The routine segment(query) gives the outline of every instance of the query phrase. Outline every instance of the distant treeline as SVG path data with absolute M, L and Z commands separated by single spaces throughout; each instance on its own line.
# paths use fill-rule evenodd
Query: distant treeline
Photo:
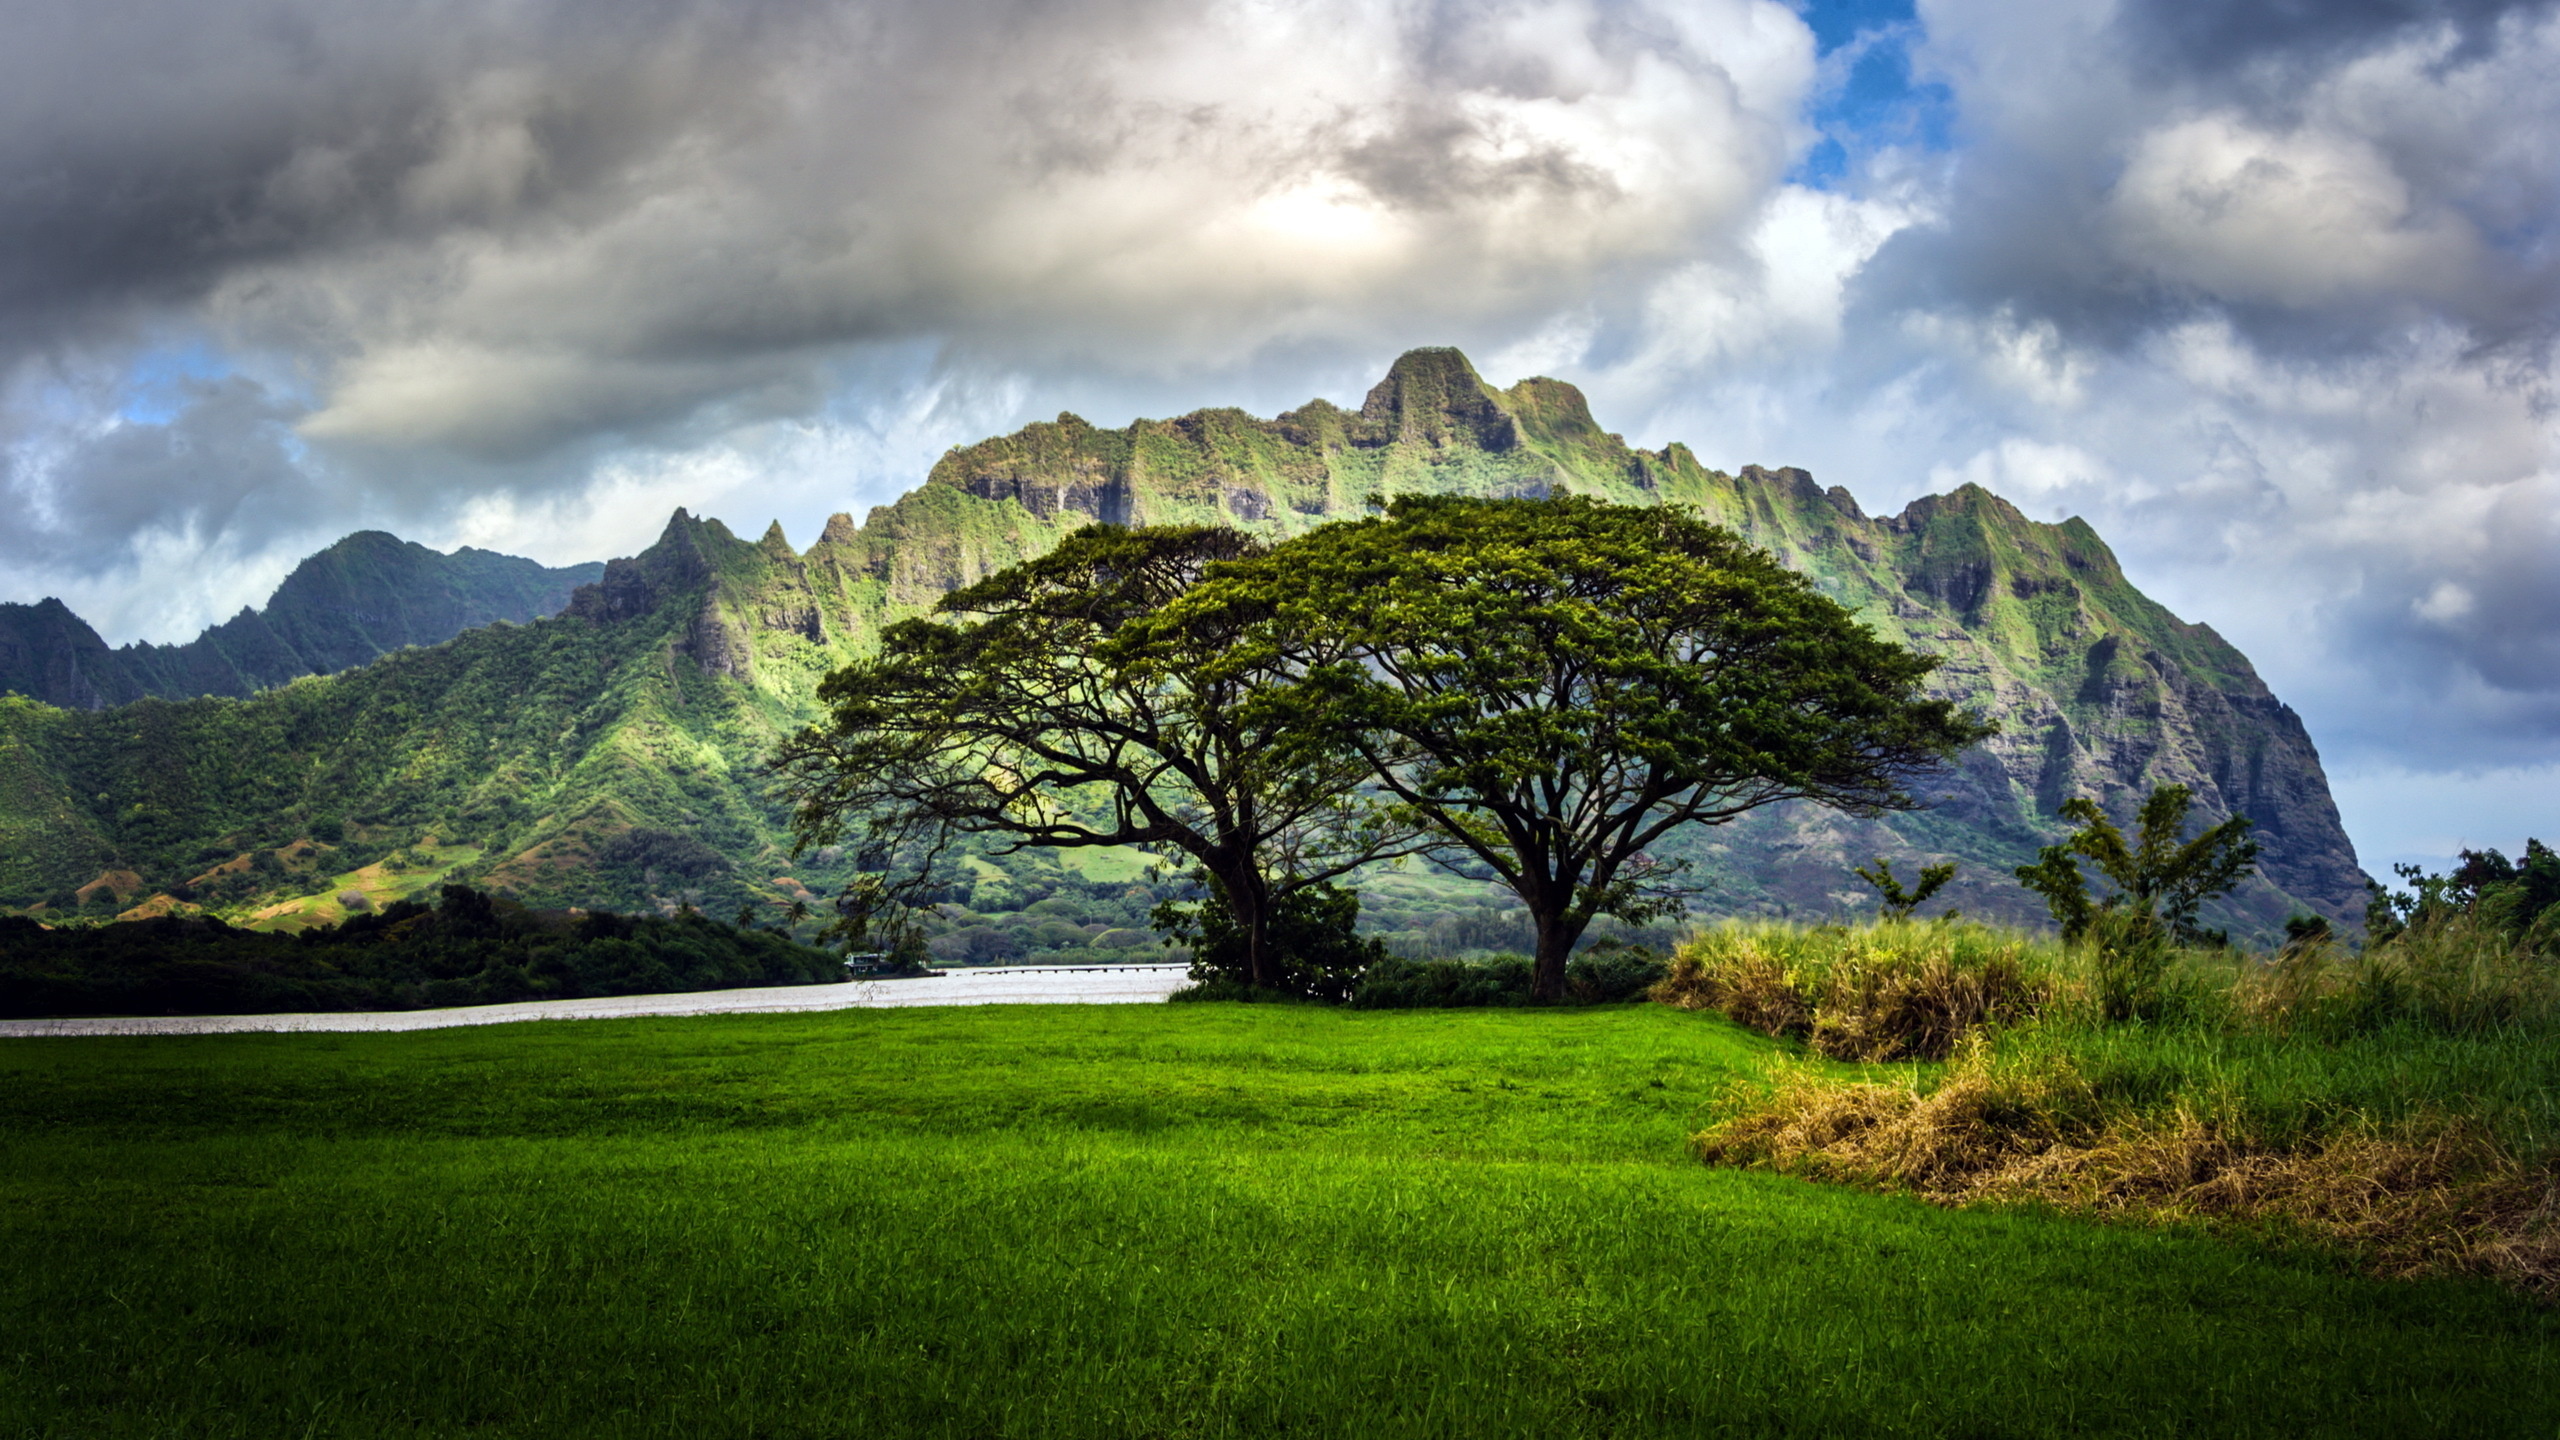
M 287 935 L 241 930 L 212 917 L 171 917 L 49 931 L 29 918 L 0 917 L 0 1016 L 15 1018 L 91 1014 L 203 1014 L 412 1009 L 536 1000 L 842 981 L 841 960 L 765 930 L 732 927 L 689 912 L 670 918 L 598 912 L 538 911 L 466 886 L 447 885 L 435 907 L 407 899 L 340 924 Z

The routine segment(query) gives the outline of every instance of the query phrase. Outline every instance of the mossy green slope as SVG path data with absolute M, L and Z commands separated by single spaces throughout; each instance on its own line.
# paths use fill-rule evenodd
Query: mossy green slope
M 357 845 L 430 835 L 485 849 L 484 878 L 542 902 L 774 904 L 836 878 L 828 860 L 789 862 L 761 763 L 775 739 L 813 714 L 816 683 L 898 617 L 922 611 L 947 590 L 1039 553 L 1083 523 L 1225 522 L 1272 535 L 1294 533 L 1405 493 L 1589 494 L 1624 503 L 1685 503 L 1770 548 L 1882 632 L 1947 657 L 1943 687 L 2000 719 L 2004 731 L 1930 789 L 1931 809 L 1872 823 L 1796 806 L 1680 838 L 1720 912 L 1825 914 L 1866 904 L 1848 870 L 1874 856 L 1964 862 L 1952 897 L 1973 913 L 2031 919 L 2033 906 L 2006 873 L 2054 834 L 2053 805 L 2084 792 L 2118 807 L 2163 782 L 2190 784 L 2205 815 L 2249 814 L 2267 842 L 2265 873 L 2224 917 L 2261 932 L 2300 906 L 2352 921 L 2363 885 L 2307 734 L 2234 648 L 2143 597 L 2085 523 L 2039 524 L 1974 486 L 1877 518 L 1797 470 L 1713 472 L 1680 444 L 1644 451 L 1601 429 L 1572 385 L 1540 377 L 1497 391 L 1454 349 L 1408 353 L 1356 411 L 1319 400 L 1266 421 L 1229 408 L 1103 430 L 1070 415 L 947 453 L 922 486 L 859 524 L 839 514 L 804 553 L 773 528 L 755 543 L 679 511 L 651 550 L 613 563 L 556 618 L 488 629 L 239 702 L 153 702 L 88 716 L 19 703 L 0 710 L 0 823 L 13 838 L 0 865 L 0 903 L 27 905 L 123 865 L 158 890 L 226 857 L 339 819 Z M 697 837 L 722 863 L 616 869 L 614 837 L 634 830 Z

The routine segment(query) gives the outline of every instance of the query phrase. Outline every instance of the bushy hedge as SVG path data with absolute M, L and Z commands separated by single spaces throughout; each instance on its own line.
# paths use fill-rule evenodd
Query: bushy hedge
M 1350 995 L 1348 1003 L 1357 1008 L 1459 1008 L 1525 1005 L 1531 1003 L 1532 961 L 1517 954 L 1498 954 L 1479 961 L 1406 959 L 1391 956 L 1369 966 Z M 1567 996 L 1576 1003 L 1602 1003 L 1635 999 L 1669 974 L 1667 965 L 1647 947 L 1603 941 L 1574 956 L 1566 970 Z
M 48 931 L 30 919 L 0 918 L 0 1017 L 97 1014 L 210 1014 L 431 1008 L 502 1002 L 842 981 L 846 974 L 840 959 L 766 931 L 734 928 L 692 913 L 670 918 L 535 910 L 464 886 L 447 885 L 434 908 L 407 899 L 340 924 L 288 935 L 243 931 L 212 917 L 172 917 Z

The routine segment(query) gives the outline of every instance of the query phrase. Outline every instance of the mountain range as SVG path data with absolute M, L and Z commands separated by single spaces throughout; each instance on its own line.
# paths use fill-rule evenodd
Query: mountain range
M 131 644 L 113 649 L 59 600 L 0 604 L 0 689 L 72 709 L 99 709 L 149 697 L 177 699 L 206 695 L 244 697 L 297 678 L 346 671 L 402 647 L 441 643 L 464 630 L 498 621 L 527 621 L 559 612 L 575 588 L 601 577 L 601 562 L 549 569 L 532 561 L 467 547 L 445 554 L 376 530 L 351 534 L 296 566 L 262 609 L 248 609 L 181 645 Z
M 2260 875 L 2217 911 L 2217 922 L 2261 936 L 2302 910 L 2354 925 L 2366 888 L 2305 728 L 2231 645 L 2142 596 L 2085 522 L 2038 523 L 1976 486 L 1869 517 L 1848 492 L 1791 469 L 1710 470 L 1683 444 L 1645 451 L 1602 429 L 1573 385 L 1540 377 L 1496 390 L 1454 349 L 1408 352 L 1354 411 L 1320 399 L 1267 420 L 1226 408 L 1102 429 L 1069 414 L 945 454 L 922 485 L 859 522 L 839 513 L 803 551 L 774 526 L 753 541 L 679 509 L 649 549 L 581 576 L 488 555 L 469 573 L 510 576 L 536 614 L 559 576 L 578 580 L 554 614 L 489 616 L 403 591 L 386 563 L 335 562 L 348 611 L 413 617 L 399 624 L 318 626 L 252 615 L 304 668 L 253 667 L 220 642 L 234 689 L 158 679 L 192 668 L 97 668 L 97 656 L 134 653 L 19 639 L 0 677 L 23 697 L 0 700 L 0 905 L 111 912 L 208 904 L 267 925 L 308 924 L 436 879 L 469 878 L 547 904 L 763 909 L 820 900 L 848 875 L 842 854 L 788 855 L 786 815 L 761 764 L 776 740 L 816 714 L 815 686 L 892 622 L 1088 523 L 1224 523 L 1278 537 L 1414 492 L 1504 496 L 1570 491 L 1624 503 L 1684 503 L 1771 550 L 1883 634 L 1944 656 L 1940 688 L 2000 720 L 2002 732 L 1924 788 L 1928 809 L 1869 821 L 1796 805 L 1681 835 L 1664 849 L 1691 862 L 1709 913 L 1833 916 L 1873 907 L 1850 868 L 1876 857 L 1960 865 L 1948 897 L 1971 914 L 2033 921 L 2042 911 L 2008 873 L 2060 833 L 2054 807 L 2084 793 L 2123 814 L 2159 783 L 2190 785 L 2201 820 L 2247 814 L 2265 845 Z M 1144 904 L 1164 887 L 1137 856 L 968 856 L 936 947 L 956 959 L 1081 953 L 1142 937 Z M 1504 897 L 1465 877 L 1411 872 L 1363 877 L 1369 922 L 1452 947 L 1504 936 Z M 321 555 L 392 555 L 390 536 L 355 536 Z M 278 685 L 342 656 L 360 668 Z M 247 698 L 124 698 L 254 689 Z M 89 688 L 39 688 L 70 672 Z

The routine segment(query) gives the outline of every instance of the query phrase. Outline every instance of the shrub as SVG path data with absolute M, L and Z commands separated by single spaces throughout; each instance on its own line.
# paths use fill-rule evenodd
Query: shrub
M 2154 790 L 2138 811 L 2138 836 L 2130 843 L 2092 799 L 2076 798 L 2065 802 L 2058 813 L 2083 825 L 2060 845 L 2042 847 L 2038 863 L 2015 870 L 2021 883 L 2044 898 L 2066 940 L 2079 940 L 2100 915 L 2120 915 L 2164 928 L 2180 942 L 2220 941 L 2220 935 L 2200 929 L 2195 916 L 2203 903 L 2232 890 L 2254 869 L 2259 846 L 2247 836 L 2252 822 L 2236 815 L 2181 843 L 2192 796 L 2187 786 L 2167 785 Z M 2118 892 L 2093 901 L 2078 862 L 2088 858 Z
M 2115 1022 L 2160 1018 L 2167 1000 L 2169 969 L 2177 952 L 2168 930 L 2151 916 L 2125 911 L 2098 911 L 2078 938 L 2076 950 L 2090 980 L 2091 996 L 2104 1020 Z
M 1354 1008 L 1466 1008 L 1525 1005 L 1530 1002 L 1533 973 L 1531 960 L 1516 954 L 1498 954 L 1475 963 L 1459 960 L 1414 960 L 1391 956 L 1370 967 L 1349 997 Z
M 1365 972 L 1386 956 L 1382 943 L 1357 934 L 1360 899 L 1358 891 L 1320 883 L 1289 891 L 1272 904 L 1266 932 L 1279 966 L 1278 983 L 1269 988 L 1317 999 L 1338 1001 L 1351 996 Z M 1193 906 L 1167 902 L 1156 907 L 1152 920 L 1171 942 L 1192 947 L 1191 979 L 1199 984 L 1222 977 L 1240 985 L 1249 984 L 1246 931 L 1236 923 L 1221 891 L 1213 882 L 1206 897 Z
M 1165 997 L 1170 1002 L 1182 1003 L 1205 1002 L 1224 1002 L 1307 1005 L 1317 1003 L 1308 996 L 1253 985 L 1236 976 L 1220 973 L 1197 978 Z
M 2509 918 L 2494 912 L 2445 912 L 2427 917 L 2355 955 L 2324 936 L 2288 945 L 2269 961 L 2245 968 L 2233 986 L 2233 1000 L 2244 1017 L 2264 1027 L 2331 1035 L 2366 1034 L 2401 1024 L 2446 1034 L 2475 1034 L 2560 1023 L 2560 968 L 2537 949 L 2531 931 L 2519 940 Z
M 1604 938 L 1586 947 L 1567 964 L 1566 993 L 1571 999 L 1585 1003 L 1620 1002 L 1639 998 L 1671 974 L 1668 963 L 1648 946 L 1626 943 L 1613 938 Z

